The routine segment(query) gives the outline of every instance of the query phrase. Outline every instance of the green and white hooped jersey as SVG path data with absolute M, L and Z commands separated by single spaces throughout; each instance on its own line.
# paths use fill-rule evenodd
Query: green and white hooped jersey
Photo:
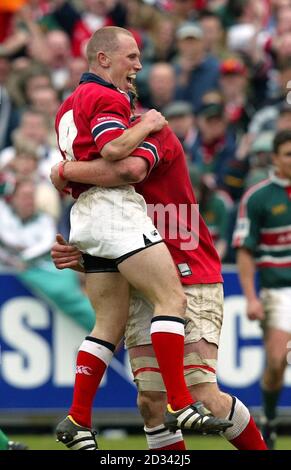
M 248 248 L 255 256 L 256 264 L 260 274 L 260 281 L 261 287 L 291 287 L 291 181 L 281 179 L 272 174 L 269 179 L 262 181 L 249 189 L 244 195 L 240 204 L 235 231 L 233 238 L 233 246 L 237 248 L 242 247 Z

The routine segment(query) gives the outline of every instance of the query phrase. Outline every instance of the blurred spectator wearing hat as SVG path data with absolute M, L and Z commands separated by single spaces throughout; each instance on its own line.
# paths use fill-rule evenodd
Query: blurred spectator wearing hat
M 180 141 L 183 147 L 185 153 L 189 161 L 191 160 L 191 156 L 193 148 L 197 135 L 197 129 L 195 124 L 195 120 L 191 105 L 184 101 L 175 101 L 163 108 L 162 112 L 168 121 L 169 125 Z
M 267 131 L 260 134 L 253 142 L 251 146 L 249 158 L 250 167 L 245 183 L 245 187 L 246 189 L 269 177 L 269 174 L 272 167 L 272 160 L 273 146 L 274 132 L 270 131 Z
M 192 161 L 196 166 L 200 173 L 207 174 L 214 180 L 214 185 L 223 186 L 225 173 L 227 168 L 227 163 L 235 157 L 236 149 L 236 143 L 234 134 L 228 128 L 223 104 L 218 102 L 207 102 L 207 93 L 203 98 L 204 102 L 197 111 L 197 118 L 198 132 L 192 153 Z
M 184 23 L 176 30 L 177 46 L 178 54 L 175 64 L 177 79 L 176 99 L 189 101 L 192 105 L 195 112 L 201 105 L 201 97 L 208 91 L 212 89 L 218 89 L 220 72 L 219 71 L 219 63 L 216 58 L 207 53 L 204 41 L 203 32 L 199 23 Z
M 221 75 L 220 84 L 220 88 L 225 106 L 225 112 L 227 121 L 239 138 L 247 130 L 249 122 L 255 111 L 255 110 L 248 98 L 248 80 L 247 69 L 243 62 L 236 58 L 227 58 L 220 65 L 220 71 Z

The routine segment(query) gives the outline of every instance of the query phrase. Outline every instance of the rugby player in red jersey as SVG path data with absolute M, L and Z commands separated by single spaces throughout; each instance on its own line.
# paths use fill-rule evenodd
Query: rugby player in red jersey
M 91 334 L 84 339 L 78 354 L 73 403 L 69 415 L 57 428 L 58 437 L 70 448 L 94 450 L 96 446 L 91 429 L 91 407 L 94 396 L 126 322 L 128 314 L 129 284 L 142 292 L 154 305 L 154 309 L 151 327 L 151 339 L 167 391 L 169 404 L 165 423 L 168 427 L 193 429 L 203 432 L 219 432 L 230 426 L 229 421 L 213 417 L 190 393 L 186 385 L 183 372 L 185 308 L 186 298 L 178 278 L 172 258 L 160 235 L 147 215 L 144 200 L 130 184 L 111 188 L 72 185 L 72 194 L 77 199 L 71 211 L 71 224 L 70 241 L 78 246 L 84 254 L 84 264 L 86 275 L 86 289 L 98 320 Z M 64 174 L 65 168 L 70 160 L 86 161 L 103 159 L 107 162 L 119 160 L 130 154 L 149 132 L 161 129 L 167 121 L 153 109 L 135 126 L 129 129 L 130 107 L 128 93 L 131 89 L 134 78 L 141 67 L 138 47 L 131 33 L 121 28 L 109 27 L 97 30 L 88 43 L 87 50 L 89 72 L 83 75 L 79 86 L 64 102 L 57 113 L 56 126 L 59 147 L 65 160 L 59 165 L 60 177 Z M 112 307 L 111 292 L 116 292 L 119 299 L 119 310 Z M 112 266 L 108 266 L 109 261 L 118 267 L 118 273 L 113 272 Z M 108 316 L 111 320 L 111 328 L 104 328 Z
M 137 191 L 141 193 L 149 205 L 156 209 L 161 206 L 168 209 L 170 217 L 165 217 L 164 238 L 176 265 L 187 299 L 184 370 L 187 384 L 191 392 L 205 403 L 207 407 L 214 415 L 231 420 L 233 425 L 222 434 L 237 448 L 243 450 L 266 450 L 266 446 L 248 410 L 240 400 L 220 391 L 216 382 L 216 361 L 223 314 L 223 298 L 221 266 L 208 229 L 198 212 L 195 196 L 190 181 L 184 153 L 180 143 L 169 127 L 165 128 L 150 136 L 134 151 L 132 156 L 118 162 L 108 163 L 103 160 L 86 163 L 68 163 L 65 168 L 65 178 L 69 181 L 80 181 L 87 183 L 121 185 L 129 181 L 142 181 L 135 186 Z M 150 328 L 153 307 L 138 291 L 132 290 L 130 302 L 130 314 L 126 327 L 125 339 L 129 354 L 133 373 L 138 389 L 138 404 L 145 423 L 145 431 L 149 448 L 157 450 L 180 450 L 185 448 L 181 430 L 172 435 L 163 423 L 163 416 L 166 406 L 165 389 L 151 343 Z M 58 237 L 59 242 L 54 245 L 52 252 L 53 259 L 58 268 L 75 267 L 78 263 L 81 254 L 74 246 L 67 245 Z M 53 181 L 60 190 L 67 183 L 59 179 L 57 166 L 52 171 Z M 194 250 L 191 245 L 187 245 L 187 234 L 199 239 Z M 119 300 L 117 296 L 112 296 L 112 303 L 115 299 L 115 308 L 119 309 Z M 158 225 L 160 213 L 157 209 L 153 214 Z M 171 226 L 177 227 L 177 231 L 171 234 Z M 154 165 L 157 157 L 159 163 Z M 198 216 L 199 224 L 195 225 Z M 108 318 L 108 329 L 111 322 Z

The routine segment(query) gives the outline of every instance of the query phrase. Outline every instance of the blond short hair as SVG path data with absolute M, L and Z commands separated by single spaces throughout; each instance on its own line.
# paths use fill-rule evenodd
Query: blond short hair
M 112 26 L 101 28 L 95 32 L 89 41 L 87 45 L 86 54 L 89 65 L 94 61 L 96 57 L 96 53 L 101 52 L 112 52 L 118 49 L 119 45 L 119 36 L 122 34 L 127 35 L 133 37 L 131 32 L 123 28 Z

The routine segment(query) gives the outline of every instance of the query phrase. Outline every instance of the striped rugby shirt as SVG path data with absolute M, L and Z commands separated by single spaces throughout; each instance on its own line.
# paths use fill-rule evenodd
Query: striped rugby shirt
M 291 182 L 277 177 L 275 174 L 271 174 L 269 179 L 264 180 L 250 188 L 243 197 L 239 209 L 237 222 L 233 238 L 233 244 L 235 248 L 244 247 L 254 253 L 256 263 L 259 273 L 261 287 L 271 288 L 282 287 L 291 287 Z

